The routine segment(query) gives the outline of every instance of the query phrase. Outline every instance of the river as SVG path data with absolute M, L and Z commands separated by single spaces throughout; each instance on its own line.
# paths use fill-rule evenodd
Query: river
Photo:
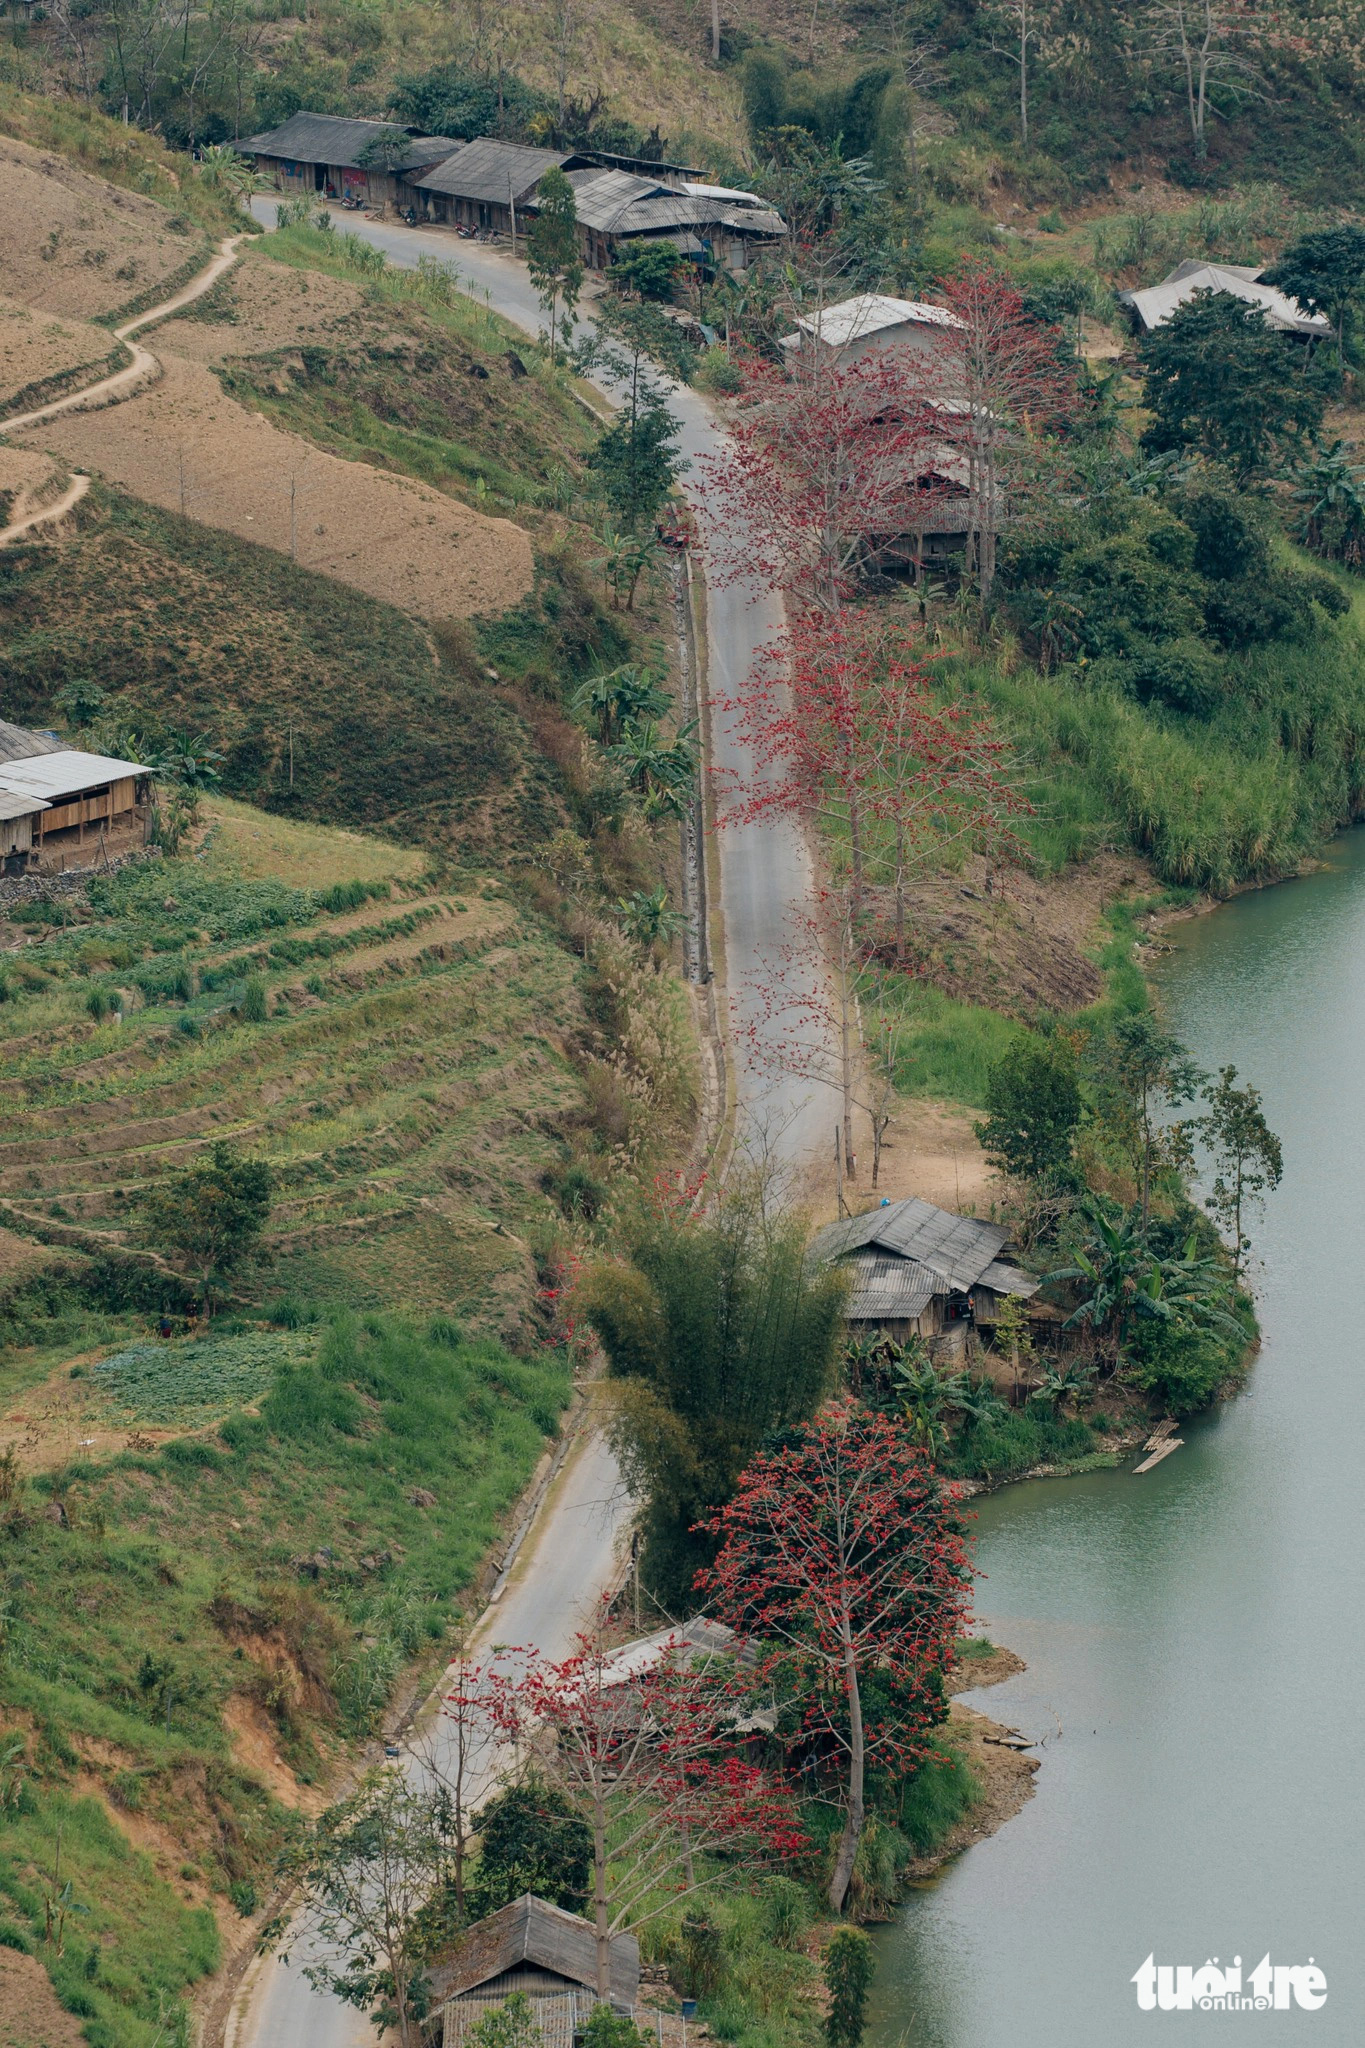
M 1337 841 L 1324 870 L 1180 926 L 1157 978 L 1170 1023 L 1205 1067 L 1231 1061 L 1262 1090 L 1268 1119 L 1284 1140 L 1285 1178 L 1255 1233 L 1255 1277 L 1264 1342 L 1244 1396 L 1185 1428 L 1186 1446 L 1141 1480 L 1124 1471 L 1010 1487 L 979 1504 L 979 1613 L 984 1631 L 1028 1660 L 1025 1674 L 967 1699 L 1042 1744 L 1034 1800 L 995 1837 L 967 1851 L 881 1931 L 868 2048 L 1098 2048 L 1162 2038 L 1302 2040 L 1326 2048 L 1365 2043 L 1365 1854 L 1358 1735 L 1365 1672 L 1360 1599 L 1365 1565 L 1365 1344 L 1356 1286 L 1365 1238 L 1365 831 Z M 1315 1962 L 1327 1979 L 1327 2001 L 1316 2011 L 1140 2013 L 1131 1976 L 1151 1953 L 1173 1964 Z

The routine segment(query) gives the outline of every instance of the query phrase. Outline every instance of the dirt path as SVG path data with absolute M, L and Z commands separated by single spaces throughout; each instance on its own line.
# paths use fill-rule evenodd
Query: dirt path
M 67 515 L 89 490 L 90 480 L 88 475 L 77 473 L 61 497 L 51 504 L 27 515 L 14 523 L 0 530 L 0 548 L 39 526 L 59 521 Z
M 132 361 L 122 369 L 42 407 L 0 422 L 0 435 L 27 428 L 66 413 L 118 402 L 162 375 L 158 358 L 131 338 L 142 329 L 177 312 L 206 293 L 237 260 L 238 245 L 247 238 L 244 233 L 225 238 L 218 253 L 186 287 L 157 306 L 112 330 L 116 339 L 129 345 Z M 0 533 L 0 544 L 10 536 Z

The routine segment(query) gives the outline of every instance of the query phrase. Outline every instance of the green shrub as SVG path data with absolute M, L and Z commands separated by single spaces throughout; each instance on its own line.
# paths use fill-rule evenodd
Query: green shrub
M 810 1898 L 805 1888 L 793 1880 L 782 1876 L 771 1876 L 764 1881 L 761 1894 L 761 1904 L 764 1933 L 779 1948 L 796 1950 L 811 1921 L 812 1911 Z
M 266 1022 L 268 1013 L 266 982 L 262 976 L 254 974 L 247 977 L 242 1004 L 242 1014 L 248 1022 L 259 1024 Z
M 829 1999 L 826 2033 L 831 2048 L 857 2048 L 863 2037 L 867 1995 L 874 1968 L 872 1944 L 866 1934 L 855 1928 L 841 1927 L 831 1938 L 825 1952 L 824 1973 Z
M 735 395 L 743 388 L 743 374 L 726 349 L 720 346 L 714 346 L 707 349 L 700 357 L 693 380 L 696 387 L 708 393 L 719 396 Z
M 1234 1373 L 1237 1366 L 1226 1345 L 1210 1335 L 1164 1323 L 1144 1322 L 1138 1326 L 1130 1372 L 1135 1383 L 1174 1416 L 1184 1417 L 1210 1405 L 1220 1388 Z

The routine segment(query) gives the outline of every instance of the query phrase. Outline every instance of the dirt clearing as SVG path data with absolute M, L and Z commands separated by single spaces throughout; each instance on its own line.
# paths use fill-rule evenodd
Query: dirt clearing
M 6 406 L 21 390 L 86 366 L 102 365 L 118 347 L 109 331 L 77 321 L 63 320 L 0 296 L 0 407 Z
M 62 2009 L 44 1968 L 36 1958 L 0 1946 L 0 2048 L 86 2048 L 86 2038 L 79 2020 Z
M 1093 956 L 1103 935 L 1103 908 L 1117 898 L 1158 889 L 1148 869 L 1133 855 L 1102 854 L 1041 881 L 1019 868 L 992 869 L 988 889 L 985 863 L 977 856 L 959 874 L 934 877 L 914 885 L 907 894 L 907 919 L 915 970 L 945 994 L 1030 1021 L 1040 1009 L 1066 1014 L 1096 1001 L 1103 990 L 1103 976 Z M 878 905 L 888 925 L 892 914 L 889 901 Z
M 301 344 L 356 343 L 364 326 L 384 324 L 364 302 L 360 289 L 346 281 L 317 272 L 307 272 L 252 254 L 207 294 L 200 310 L 171 319 L 158 328 L 158 347 L 199 362 L 217 362 L 227 357 L 263 353 Z
M 431 620 L 499 613 L 514 605 L 532 586 L 532 556 L 528 535 L 510 521 L 485 517 L 420 483 L 326 454 L 297 436 L 281 432 L 225 395 L 210 370 L 157 348 L 166 372 L 159 384 L 123 404 L 90 415 L 73 414 L 35 426 L 23 439 L 104 476 L 144 500 L 294 556 L 298 564 Z
M 172 216 L 157 202 L 118 188 L 75 168 L 65 159 L 9 137 L 0 137 L 0 275 L 11 298 L 57 314 L 87 319 L 114 311 L 184 267 L 203 241 L 198 229 L 186 219 L 183 233 L 171 229 Z

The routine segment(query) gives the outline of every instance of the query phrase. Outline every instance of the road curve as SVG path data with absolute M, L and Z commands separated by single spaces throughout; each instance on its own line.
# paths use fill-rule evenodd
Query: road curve
M 735 1024 L 733 1051 L 740 1122 L 758 1136 L 771 1158 L 800 1172 L 833 1144 L 833 1103 L 755 1059 L 742 1025 L 759 1003 L 756 983 L 793 938 L 792 921 L 809 903 L 813 879 L 809 854 L 796 827 L 770 823 L 725 831 L 719 838 L 725 974 Z M 564 1654 L 613 1574 L 616 1543 L 629 1518 L 629 1506 L 614 1458 L 599 1431 L 590 1427 L 572 1447 L 501 1597 L 481 1622 L 475 1648 L 486 1656 L 502 1645 L 534 1645 L 549 1655 Z M 248 1971 L 228 2017 L 224 2048 L 373 2048 L 373 2029 L 362 2014 L 312 1991 L 301 1971 L 302 1954 L 289 1966 L 270 1958 Z M 756 651 L 774 638 L 782 623 L 779 601 L 758 584 L 708 579 L 707 626 L 712 765 L 748 782 L 757 770 L 736 732 L 737 714 L 724 706 L 743 694 Z M 541 311 L 524 268 L 508 255 L 437 231 L 408 229 L 338 214 L 338 223 L 380 248 L 396 266 L 414 267 L 422 253 L 450 260 L 473 295 L 533 335 L 542 325 Z M 704 543 L 715 543 L 719 513 L 705 492 L 703 463 L 721 451 L 724 435 L 700 395 L 680 386 L 672 394 L 682 449 L 692 467 L 684 482 Z M 441 1742 L 437 1694 L 418 1720 L 425 1740 Z M 256 200 L 256 216 L 273 226 L 275 201 Z
M 132 361 L 121 369 L 30 412 L 0 420 L 0 434 L 30 427 L 71 411 L 95 409 L 121 400 L 140 390 L 161 372 L 158 358 L 131 337 L 147 326 L 169 317 L 204 295 L 237 260 L 238 247 L 247 235 L 241 233 L 224 239 L 212 260 L 183 289 L 164 302 L 112 330 L 115 338 L 128 344 Z

